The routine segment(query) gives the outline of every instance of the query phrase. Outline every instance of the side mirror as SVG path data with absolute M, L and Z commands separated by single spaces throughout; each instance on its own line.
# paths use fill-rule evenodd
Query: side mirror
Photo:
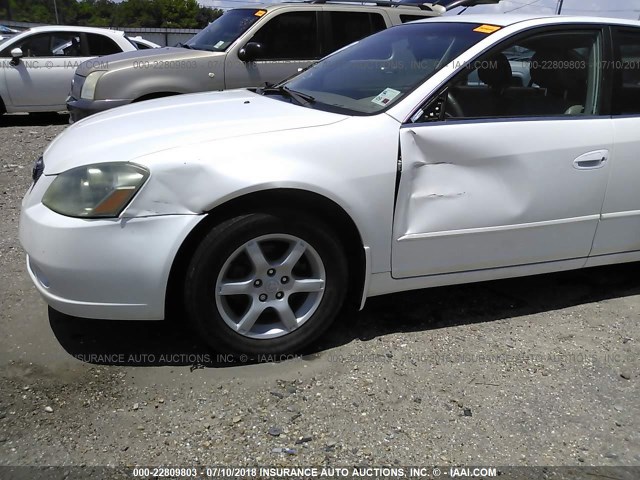
M 263 52 L 263 48 L 262 44 L 255 42 L 248 42 L 244 47 L 240 49 L 238 53 L 238 57 L 241 61 L 246 62 L 250 62 L 260 58 Z
M 12 59 L 11 63 L 14 65 L 18 65 L 20 58 L 24 57 L 23 56 L 23 52 L 21 48 L 15 48 L 10 51 L 10 52 Z

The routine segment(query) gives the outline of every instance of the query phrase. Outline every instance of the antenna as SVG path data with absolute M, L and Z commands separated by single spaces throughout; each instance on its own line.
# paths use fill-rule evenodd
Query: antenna
M 560 15 L 563 7 L 563 4 L 564 0 L 558 0 L 557 12 L 557 15 Z

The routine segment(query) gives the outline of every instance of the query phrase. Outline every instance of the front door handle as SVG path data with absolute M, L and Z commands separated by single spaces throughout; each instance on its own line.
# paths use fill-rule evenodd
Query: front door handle
M 582 170 L 589 170 L 602 168 L 606 163 L 608 159 L 609 155 L 609 150 L 596 150 L 598 151 L 589 152 L 580 156 L 574 160 L 573 164 L 574 168 Z

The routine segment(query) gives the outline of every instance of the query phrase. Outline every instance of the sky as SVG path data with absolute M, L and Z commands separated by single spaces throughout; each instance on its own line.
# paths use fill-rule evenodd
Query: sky
M 591 15 L 640 19 L 640 0 L 564 0 L 562 13 L 569 15 Z M 524 14 L 554 14 L 558 4 L 558 0 L 503 0 L 496 6 L 479 6 L 468 9 L 466 13 L 506 13 L 510 12 Z M 275 3 L 279 0 L 199 0 L 200 4 L 218 8 L 227 8 L 248 6 L 258 3 Z M 457 9 L 452 13 L 457 13 L 461 9 Z

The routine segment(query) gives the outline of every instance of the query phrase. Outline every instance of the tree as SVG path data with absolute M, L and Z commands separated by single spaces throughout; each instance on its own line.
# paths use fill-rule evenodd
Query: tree
M 199 7 L 196 0 L 153 0 L 160 5 L 161 21 L 161 27 L 174 28 L 197 28 L 196 19 Z
M 221 15 L 222 11 L 198 5 L 197 0 L 125 0 L 119 3 L 111 0 L 56 0 L 60 24 L 68 24 L 98 26 L 136 27 L 203 28 L 209 23 Z M 56 20 L 54 11 L 53 0 L 0 0 L 0 17 L 17 21 L 54 24 Z
M 203 28 L 210 23 L 222 15 L 223 11 L 218 9 L 213 9 L 208 7 L 200 6 L 198 10 L 198 14 L 196 16 L 196 23 L 199 28 Z
M 115 19 L 114 24 L 121 27 L 127 27 L 131 26 L 142 27 L 159 27 L 161 23 L 161 14 L 159 6 L 154 0 L 126 0 L 118 5 L 115 14 Z

